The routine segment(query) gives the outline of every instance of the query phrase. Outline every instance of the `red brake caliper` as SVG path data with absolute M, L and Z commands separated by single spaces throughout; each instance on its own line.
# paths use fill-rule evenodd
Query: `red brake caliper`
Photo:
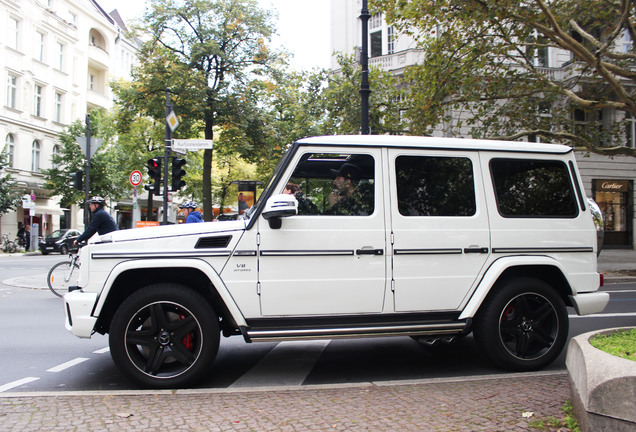
M 186 349 L 191 350 L 192 350 L 193 346 L 193 333 L 188 333 L 187 335 L 182 338 L 182 343 Z M 181 321 L 185 319 L 185 315 L 181 314 L 179 316 L 179 321 Z

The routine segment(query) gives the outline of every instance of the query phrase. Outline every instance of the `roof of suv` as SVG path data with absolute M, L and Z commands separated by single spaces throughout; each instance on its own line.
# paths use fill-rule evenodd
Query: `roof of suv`
M 508 152 L 522 152 L 541 153 L 564 154 L 574 150 L 569 146 L 554 144 L 491 140 L 466 139 L 458 138 L 430 137 L 408 136 L 378 135 L 333 135 L 304 138 L 297 141 L 298 144 L 306 144 L 366 146 L 407 147 L 427 148 L 432 149 L 501 151 Z

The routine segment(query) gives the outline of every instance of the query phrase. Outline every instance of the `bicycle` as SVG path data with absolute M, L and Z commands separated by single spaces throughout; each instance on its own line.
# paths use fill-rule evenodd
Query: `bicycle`
M 76 286 L 78 281 L 80 264 L 78 252 L 69 254 L 70 261 L 65 261 L 55 264 L 49 271 L 47 277 L 47 283 L 49 288 L 56 296 L 61 297 L 68 291 L 69 286 Z
M 11 253 L 15 253 L 17 249 L 15 242 L 11 241 L 9 237 L 9 234 L 3 234 L 3 251 L 6 252 Z

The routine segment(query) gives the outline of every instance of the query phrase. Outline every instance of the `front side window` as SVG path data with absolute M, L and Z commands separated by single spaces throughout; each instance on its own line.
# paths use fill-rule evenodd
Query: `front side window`
M 354 154 L 324 154 L 311 153 L 303 155 L 286 186 L 284 193 L 294 194 L 298 201 L 298 215 L 304 215 L 363 216 L 371 215 L 374 210 L 375 195 L 374 160 L 370 155 Z
M 490 168 L 494 185 L 499 213 L 504 217 L 522 217 L 531 218 L 568 217 L 573 218 L 579 214 L 572 183 L 567 165 L 560 161 L 512 159 L 493 159 L 490 163 Z
M 398 156 L 396 160 L 396 174 L 398 209 L 401 215 L 406 216 L 473 216 L 476 212 L 476 202 L 473 169 L 473 165 L 470 159 L 461 157 Z

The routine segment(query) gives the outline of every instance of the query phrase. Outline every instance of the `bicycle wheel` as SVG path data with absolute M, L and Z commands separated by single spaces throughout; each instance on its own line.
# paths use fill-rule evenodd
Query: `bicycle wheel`
M 56 263 L 48 272 L 47 281 L 49 289 L 58 297 L 62 297 L 64 293 L 68 292 L 68 287 L 70 286 L 77 285 L 79 274 L 79 267 L 76 263 L 73 267 L 71 261 Z
M 7 241 L 5 247 L 6 252 L 11 253 L 15 253 L 17 248 L 15 243 L 12 241 Z

